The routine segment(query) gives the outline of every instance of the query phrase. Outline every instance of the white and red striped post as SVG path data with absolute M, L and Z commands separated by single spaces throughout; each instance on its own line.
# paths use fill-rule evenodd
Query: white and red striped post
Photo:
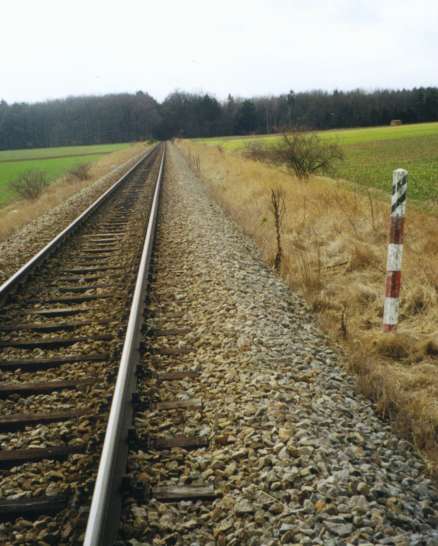
M 398 320 L 400 303 L 401 269 L 403 249 L 403 238 L 408 176 L 408 172 L 403 169 L 396 169 L 393 173 L 390 225 L 390 237 L 388 249 L 385 295 L 383 325 L 384 332 L 396 331 Z

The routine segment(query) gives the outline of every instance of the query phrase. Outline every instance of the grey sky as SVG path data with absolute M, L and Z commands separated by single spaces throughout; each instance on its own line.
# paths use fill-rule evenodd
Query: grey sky
M 8 101 L 35 101 L 70 95 L 145 90 L 161 101 L 172 90 L 208 91 L 223 99 L 229 93 L 240 96 L 274 94 L 290 90 L 350 88 L 407 87 L 438 84 L 438 2 L 431 0 L 223 0 L 213 2 L 206 0 L 3 0 L 0 4 L 0 97 Z

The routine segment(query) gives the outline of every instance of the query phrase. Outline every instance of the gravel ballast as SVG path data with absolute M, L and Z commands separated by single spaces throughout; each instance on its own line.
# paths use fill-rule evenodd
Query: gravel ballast
M 149 340 L 153 350 L 145 356 L 144 365 L 157 371 L 200 369 L 199 378 L 160 383 L 147 377 L 140 386 L 141 395 L 151 401 L 202 400 L 203 409 L 165 414 L 149 409 L 137 413 L 137 432 L 168 436 L 177 434 L 196 435 L 209 439 L 209 447 L 188 452 L 176 449 L 170 451 L 138 450 L 131 453 L 130 468 L 133 478 L 149 482 L 151 486 L 213 484 L 220 497 L 216 500 L 166 504 L 153 499 L 148 504 L 132 497 L 126 498 L 121 537 L 123 543 L 135 546 L 166 544 L 201 546 L 225 545 L 271 546 L 284 544 L 321 545 L 438 545 L 438 491 L 426 474 L 426 468 L 412 446 L 392 433 L 389 426 L 376 415 L 370 402 L 356 392 L 354 382 L 342 368 L 341 359 L 313 321 L 309 307 L 264 265 L 257 249 L 211 199 L 176 147 L 170 144 L 159 234 L 158 255 L 148 322 L 152 328 L 188 328 L 188 334 Z M 161 348 L 178 347 L 173 356 L 158 356 Z

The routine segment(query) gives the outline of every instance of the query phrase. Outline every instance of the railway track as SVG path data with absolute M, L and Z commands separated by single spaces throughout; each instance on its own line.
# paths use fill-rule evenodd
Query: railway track
M 160 235 L 154 248 L 160 187 L 156 187 L 138 275 L 105 439 L 84 540 L 84 546 L 128 545 L 138 535 L 146 545 L 161 540 L 155 533 L 153 524 L 147 532 L 133 533 L 129 521 L 133 506 L 145 514 L 150 503 L 172 504 L 184 502 L 209 506 L 219 495 L 211 481 L 190 480 L 184 484 L 184 477 L 175 471 L 157 478 L 151 467 L 157 464 L 173 464 L 193 450 L 203 453 L 210 447 L 207 438 L 200 433 L 202 426 L 202 399 L 187 396 L 186 384 L 195 385 L 200 374 L 198 366 L 193 364 L 195 349 L 190 343 L 197 341 L 185 317 L 190 305 L 189 293 L 192 274 L 197 275 L 196 271 L 186 271 L 182 259 L 176 262 L 170 259 L 168 242 L 161 243 Z M 170 230 L 168 225 L 158 228 L 158 234 Z M 178 543 L 184 543 L 185 537 L 178 532 Z M 191 429 L 192 433 L 180 433 L 183 427 Z M 170 253 L 174 253 L 179 244 L 174 242 Z M 180 290 L 188 291 L 183 297 Z M 148 524 L 145 516 L 143 523 Z
M 137 540 L 142 544 L 198 544 L 187 536 L 194 527 L 203 527 L 206 516 L 212 508 L 212 502 L 222 494 L 215 486 L 215 471 L 210 464 L 211 450 L 221 443 L 228 443 L 227 437 L 212 437 L 209 421 L 204 413 L 205 384 L 200 379 L 206 360 L 198 334 L 201 328 L 197 308 L 201 302 L 190 294 L 193 278 L 200 275 L 198 270 L 187 264 L 183 254 L 176 262 L 179 242 L 170 243 L 162 237 L 169 225 L 159 226 L 150 286 L 147 293 L 146 310 L 142 331 L 143 352 L 138 371 L 137 399 L 135 415 L 135 430 L 129 443 L 128 466 L 128 487 L 122 498 L 121 523 L 116 544 L 122 546 Z M 204 474 L 194 475 L 189 471 L 190 465 L 185 463 L 192 457 L 204 460 Z M 207 544 L 208 540 L 204 537 L 199 544 Z
M 185 451 L 208 447 L 206 440 L 196 435 L 177 434 L 172 426 L 169 435 L 160 434 L 160 415 L 171 415 L 179 424 L 185 412 L 200 411 L 202 400 L 169 399 L 166 385 L 180 384 L 181 380 L 196 381 L 199 372 L 186 364 L 191 351 L 183 340 L 191 330 L 181 325 L 181 312 L 173 304 L 172 274 L 163 293 L 160 266 L 155 266 L 153 283 L 146 298 L 146 291 L 152 262 L 163 249 L 153 249 L 164 163 L 164 147 L 161 155 L 157 148 L 142 159 L 102 197 L 1 287 L 2 317 L 0 323 L 0 403 L 2 410 L 0 421 L 0 520 L 0 537 L 8 544 L 83 544 L 87 546 L 126 544 L 129 536 L 124 525 L 132 498 L 139 502 L 210 501 L 217 497 L 212 485 L 162 485 L 143 479 L 136 463 L 139 453 L 146 451 L 153 457 L 171 458 L 173 447 Z M 143 425 L 146 413 L 150 415 L 158 434 L 149 434 Z M 153 384 L 163 385 L 162 399 Z
M 123 445 L 129 414 L 125 414 L 125 402 L 130 401 L 129 390 L 134 384 L 124 380 L 120 390 L 120 374 L 127 356 L 132 364 L 140 339 L 132 329 L 132 315 L 129 311 L 133 295 L 139 322 L 144 285 L 147 278 L 145 267 L 152 247 L 155 220 L 150 222 L 152 208 L 156 213 L 164 163 L 164 147 L 156 147 L 142 158 L 93 205 L 0 287 L 1 316 L 0 323 L 0 513 L 0 538 L 2 544 L 81 544 L 108 419 L 108 431 L 112 430 L 113 409 L 118 403 L 118 391 L 123 390 L 124 397 L 116 444 Z M 111 462 L 112 486 L 116 477 L 122 478 L 123 461 L 119 460 L 120 472 L 115 473 Z M 119 445 L 114 446 L 111 455 L 120 456 Z M 106 460 L 104 447 L 101 463 Z
M 247 243 L 210 200 L 174 147 L 168 145 L 169 161 L 164 169 L 164 155 L 156 147 L 113 189 L 32 261 L 0 289 L 0 490 L 0 545 L 111 546 L 212 545 L 341 544 L 429 544 L 424 537 L 436 538 L 436 490 L 425 476 L 423 462 L 375 416 L 368 401 L 357 397 L 350 380 L 336 363 L 336 354 L 311 324 L 306 306 L 248 252 Z M 159 224 L 157 218 L 164 170 L 167 175 Z

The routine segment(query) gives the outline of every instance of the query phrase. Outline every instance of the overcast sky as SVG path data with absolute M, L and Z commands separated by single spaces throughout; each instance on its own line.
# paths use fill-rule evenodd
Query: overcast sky
M 218 0 L 26 0 L 1 0 L 0 5 L 0 98 L 9 101 L 36 101 L 72 95 L 145 90 L 160 101 L 173 90 L 208 91 L 221 99 L 229 95 L 250 96 L 312 89 L 391 88 L 438 85 L 438 2 L 434 0 Z

